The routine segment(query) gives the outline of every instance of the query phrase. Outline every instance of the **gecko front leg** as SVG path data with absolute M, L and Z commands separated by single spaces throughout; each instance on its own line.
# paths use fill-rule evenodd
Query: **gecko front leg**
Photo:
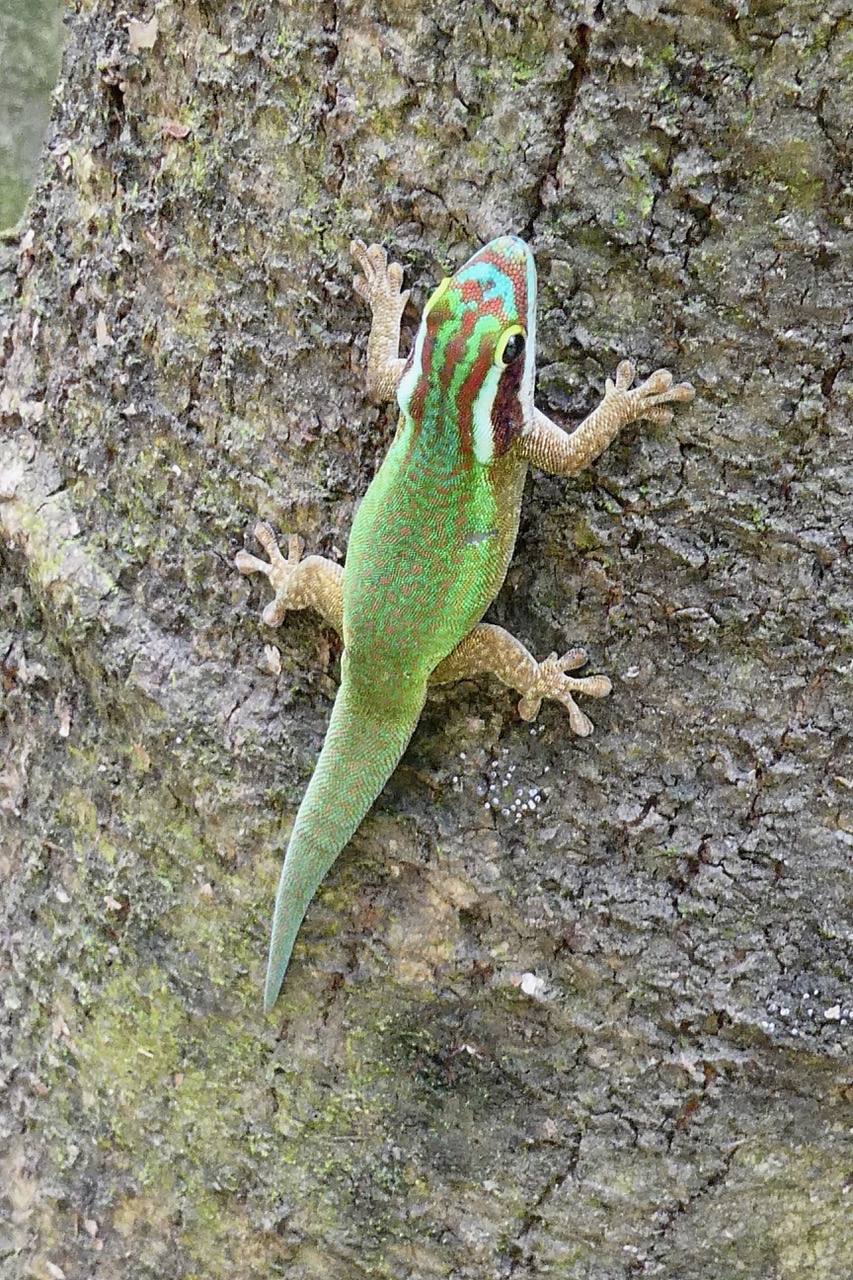
M 243 550 L 236 555 L 235 563 L 240 573 L 249 574 L 259 572 L 267 576 L 275 593 L 274 599 L 265 608 L 262 615 L 264 623 L 271 627 L 278 627 L 288 609 L 314 608 L 341 636 L 343 631 L 343 566 L 315 554 L 301 560 L 301 541 L 296 534 L 289 537 L 287 559 L 283 556 L 270 526 L 264 522 L 259 522 L 254 529 L 254 535 L 267 553 L 270 560 L 264 561 Z
M 476 626 L 438 666 L 432 674 L 430 683 L 446 683 L 484 673 L 492 674 L 522 695 L 518 708 L 522 718 L 530 722 L 537 717 L 543 698 L 559 701 L 568 711 L 571 728 L 576 735 L 584 737 L 594 732 L 592 723 L 576 704 L 574 694 L 601 698 L 611 691 L 611 682 L 604 676 L 573 677 L 565 674 L 584 665 L 588 658 L 583 648 L 575 648 L 559 658 L 555 652 L 539 663 L 521 642 L 500 626 L 481 622 Z
M 628 360 L 620 362 L 614 380 L 607 378 L 604 398 L 597 408 L 571 433 L 567 433 L 538 409 L 534 409 L 532 423 L 519 440 L 519 451 L 531 464 L 553 474 L 570 477 L 581 471 L 599 456 L 624 426 L 637 419 L 644 418 L 662 426 L 672 420 L 671 403 L 688 403 L 695 398 L 695 390 L 690 383 L 673 384 L 673 375 L 664 369 L 657 370 L 635 389 L 631 387 L 636 371 Z
M 377 403 L 394 398 L 406 361 L 399 353 L 401 322 L 410 291 L 401 291 L 403 275 L 402 267 L 396 262 L 388 263 L 387 253 L 383 247 L 373 244 L 369 248 L 360 240 L 353 240 L 349 250 L 363 273 L 355 276 L 353 283 L 355 291 L 368 303 L 372 313 L 372 325 L 368 340 L 367 388 L 371 400 Z

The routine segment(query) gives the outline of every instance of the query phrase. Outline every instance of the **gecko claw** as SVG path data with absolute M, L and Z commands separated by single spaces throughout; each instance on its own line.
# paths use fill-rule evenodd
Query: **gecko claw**
M 519 702 L 518 711 L 523 720 L 532 721 L 537 717 L 543 698 L 550 698 L 560 702 L 569 713 L 570 727 L 577 736 L 586 737 L 593 733 L 593 724 L 576 704 L 573 694 L 577 693 L 596 698 L 606 697 L 612 690 L 611 680 L 604 676 L 573 677 L 565 674 L 584 665 L 587 661 L 586 650 L 576 647 L 560 657 L 555 652 L 539 663 L 537 677 L 532 687 Z
M 276 597 L 264 609 L 262 615 L 263 622 L 270 627 L 277 627 L 283 619 L 288 608 L 287 597 L 294 571 L 300 562 L 303 546 L 302 540 L 294 534 L 288 536 L 288 556 L 284 558 L 270 524 L 262 521 L 255 526 L 254 535 L 270 558 L 266 562 L 244 550 L 239 551 L 234 561 L 238 571 L 244 574 L 262 573 L 268 578 Z
M 617 367 L 615 381 L 607 377 L 605 385 L 605 394 L 610 395 L 616 392 L 623 392 L 629 389 L 635 377 L 635 369 L 633 363 L 627 360 L 622 360 Z
M 615 379 L 607 378 L 605 385 L 605 400 L 621 401 L 620 411 L 624 416 L 623 425 L 639 418 L 644 418 L 663 426 L 672 420 L 672 411 L 666 406 L 672 403 L 688 403 L 695 398 L 695 388 L 688 382 L 674 384 L 672 373 L 666 369 L 657 369 L 638 386 L 632 389 L 636 369 L 630 361 L 624 360 L 617 366 Z
M 410 291 L 401 289 L 403 278 L 403 267 L 397 262 L 388 263 L 387 251 L 381 246 L 374 244 L 368 247 L 358 238 L 350 243 L 350 252 L 361 272 L 354 277 L 353 286 L 356 292 L 373 310 L 378 306 L 390 307 L 397 316 L 401 316 L 409 299 Z

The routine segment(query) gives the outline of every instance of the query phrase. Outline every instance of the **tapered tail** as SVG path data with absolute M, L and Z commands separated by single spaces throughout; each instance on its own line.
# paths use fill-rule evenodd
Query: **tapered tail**
M 313 775 L 299 809 L 289 841 L 277 893 L 264 994 L 264 1012 L 269 1012 L 276 1002 L 304 914 L 323 878 L 359 825 L 402 756 L 420 716 L 423 699 L 405 712 L 379 717 L 356 707 L 349 683 L 345 676 L 334 705 L 328 732 Z

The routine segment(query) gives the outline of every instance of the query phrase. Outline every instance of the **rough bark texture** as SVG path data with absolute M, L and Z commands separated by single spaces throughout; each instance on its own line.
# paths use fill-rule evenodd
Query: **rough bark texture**
M 577 3 L 159 3 L 156 43 L 142 49 L 119 0 L 81 0 L 73 14 L 49 152 L 21 241 L 4 249 L 5 379 L 0 459 L 2 709 L 0 1271 L 5 1278 L 502 1277 L 843 1280 L 853 1272 L 851 585 L 851 330 L 853 30 L 848 3 Z M 541 270 L 539 403 L 557 417 L 580 417 L 622 355 L 694 380 L 699 400 L 668 429 L 633 428 L 577 483 L 532 476 L 514 565 L 493 614 L 542 655 L 580 641 L 616 684 L 589 741 L 574 740 L 558 706 L 525 727 L 505 690 L 475 682 L 435 694 L 402 767 L 310 910 L 275 1017 L 259 1015 L 266 940 L 283 841 L 325 732 L 339 646 L 311 617 L 292 616 L 274 636 L 258 623 L 261 587 L 238 577 L 232 558 L 260 515 L 326 554 L 343 554 L 353 511 L 394 429 L 361 392 L 367 314 L 351 291 L 350 237 L 382 240 L 405 265 L 419 305 L 431 284 L 488 237 L 508 230 L 531 238 Z

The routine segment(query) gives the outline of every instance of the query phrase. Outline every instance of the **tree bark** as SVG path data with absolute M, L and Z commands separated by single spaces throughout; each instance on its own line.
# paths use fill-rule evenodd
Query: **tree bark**
M 845 2 L 436 5 L 164 3 L 129 18 L 117 0 L 77 2 L 39 186 L 17 242 L 4 248 L 0 463 L 2 703 L 0 1269 L 4 1277 L 403 1277 L 843 1279 L 853 1273 L 853 843 L 851 733 L 851 328 L 853 29 Z M 271 909 L 286 833 L 325 734 L 340 645 L 313 617 L 292 614 L 274 634 L 258 621 L 264 591 L 235 572 L 234 556 L 260 517 L 341 559 L 354 509 L 393 433 L 392 414 L 369 408 L 362 385 L 368 315 L 351 289 L 350 238 L 382 241 L 405 266 L 418 310 L 431 286 L 491 235 L 525 235 L 540 265 L 539 405 L 568 422 L 593 407 L 620 357 L 694 381 L 698 400 L 669 427 L 634 426 L 577 482 L 532 474 L 511 575 L 492 612 L 539 656 L 582 642 L 615 691 L 591 709 L 596 735 L 580 742 L 554 704 L 525 726 L 506 690 L 482 681 L 436 691 L 400 769 L 310 908 L 275 1016 L 262 1018 L 260 995 Z

